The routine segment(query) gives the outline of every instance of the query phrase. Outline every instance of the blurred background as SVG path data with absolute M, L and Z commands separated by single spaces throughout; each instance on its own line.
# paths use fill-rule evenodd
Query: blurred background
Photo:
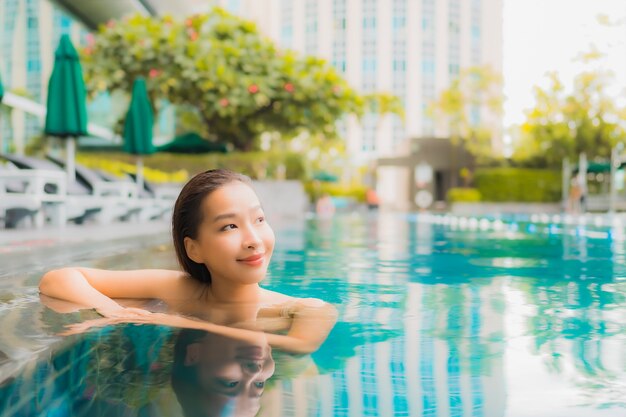
M 134 78 L 144 77 L 154 114 L 153 141 L 157 148 L 190 133 L 203 142 L 202 155 L 188 147 L 182 154 L 157 152 L 145 158 L 146 179 L 179 183 L 195 172 L 220 165 L 242 171 L 256 179 L 300 179 L 312 200 L 329 194 L 337 207 L 364 202 L 400 210 L 450 210 L 457 203 L 544 203 L 541 212 L 561 209 L 571 197 L 569 179 L 576 175 L 582 153 L 589 163 L 584 191 L 606 197 L 610 182 L 615 184 L 617 199 L 625 199 L 620 161 L 614 181 L 609 181 L 611 151 L 626 139 L 626 3 L 620 0 L 137 0 L 88 1 L 72 0 L 1 0 L 0 5 L 0 74 L 5 91 L 0 116 L 0 153 L 39 155 L 55 150 L 55 143 L 43 135 L 47 87 L 60 37 L 67 33 L 79 51 L 88 94 L 89 134 L 78 138 L 78 162 L 116 174 L 133 169 L 133 157 L 121 151 L 123 126 Z M 608 210 L 608 198 L 599 198 L 595 210 Z

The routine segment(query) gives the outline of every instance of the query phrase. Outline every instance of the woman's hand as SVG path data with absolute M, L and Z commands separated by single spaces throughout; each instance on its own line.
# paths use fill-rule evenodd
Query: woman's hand
M 72 324 L 65 326 L 67 330 L 58 334 L 61 336 L 66 336 L 83 333 L 93 328 L 103 327 L 126 323 L 141 324 L 147 324 L 155 321 L 151 318 L 152 312 L 138 308 L 130 308 L 118 307 L 120 308 L 96 309 L 96 311 L 104 317 L 100 318 Z
M 148 317 L 153 314 L 149 311 L 144 309 L 138 308 L 118 306 L 119 307 L 109 307 L 95 308 L 96 312 L 106 318 L 135 319 L 140 318 L 144 318 Z

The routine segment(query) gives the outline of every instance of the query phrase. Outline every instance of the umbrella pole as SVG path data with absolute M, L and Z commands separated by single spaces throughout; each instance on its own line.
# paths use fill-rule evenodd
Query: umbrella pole
M 136 171 L 137 169 L 136 177 L 138 196 L 139 197 L 140 196 L 143 189 L 144 184 L 143 173 L 143 161 L 141 156 L 138 156 L 136 162 Z
M 67 178 L 68 184 L 73 184 L 76 178 L 75 175 L 75 138 L 69 137 L 66 141 L 66 160 Z

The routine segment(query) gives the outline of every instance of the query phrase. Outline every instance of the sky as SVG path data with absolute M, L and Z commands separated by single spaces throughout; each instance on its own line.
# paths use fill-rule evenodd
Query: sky
M 504 107 L 504 128 L 524 121 L 524 110 L 532 107 L 534 103 L 533 86 L 538 85 L 547 86 L 546 72 L 557 71 L 568 92 L 572 90 L 574 76 L 588 68 L 597 68 L 608 69 L 614 72 L 615 78 L 610 93 L 626 103 L 626 0 L 504 0 L 503 69 L 505 102 Z M 606 56 L 591 66 L 575 60 L 581 53 L 590 51 L 593 45 Z M 608 16 L 610 22 L 620 24 L 613 26 L 599 24 L 598 16 L 603 14 Z

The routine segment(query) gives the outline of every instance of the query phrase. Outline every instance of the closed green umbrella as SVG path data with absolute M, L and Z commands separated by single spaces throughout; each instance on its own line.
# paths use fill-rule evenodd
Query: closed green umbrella
M 124 140 L 124 151 L 137 156 L 137 185 L 140 192 L 143 188 L 143 163 L 142 156 L 155 153 L 156 149 L 152 142 L 153 114 L 144 79 L 139 78 L 134 81 L 131 100 L 124 124 L 124 130 L 123 134 Z
M 202 138 L 201 136 L 196 133 L 191 132 L 176 137 L 170 142 L 158 147 L 158 151 L 162 152 L 184 154 L 198 154 L 216 152 L 226 153 L 227 149 L 226 145 L 222 143 L 211 142 Z
M 47 110 L 44 131 L 46 135 L 54 136 L 66 139 L 66 150 L 68 182 L 72 183 L 75 179 L 74 159 L 76 138 L 87 134 L 86 92 L 79 57 L 68 35 L 62 35 L 55 53 L 55 60 L 52 74 L 49 80 L 47 99 Z
M 313 175 L 313 179 L 318 181 L 325 182 L 336 182 L 340 179 L 335 175 L 331 173 L 324 171 L 320 171 L 322 172 L 318 172 Z

